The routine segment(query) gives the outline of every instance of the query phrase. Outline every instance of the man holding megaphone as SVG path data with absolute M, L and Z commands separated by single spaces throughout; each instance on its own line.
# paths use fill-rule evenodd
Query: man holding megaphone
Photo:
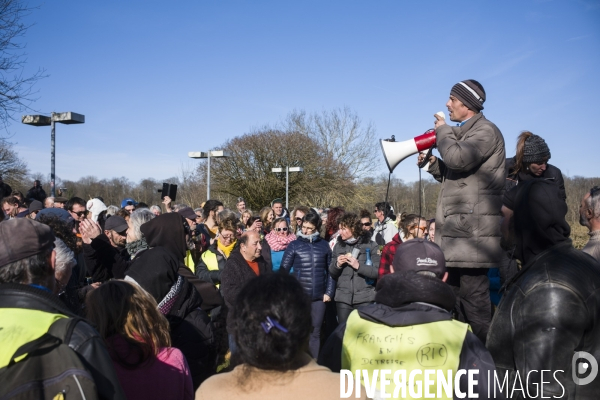
M 453 85 L 447 105 L 450 120 L 458 124 L 454 126 L 447 125 L 443 116 L 435 113 L 435 139 L 441 158 L 430 156 L 428 170 L 442 185 L 436 211 L 436 242 L 444 251 L 449 274 L 448 282 L 454 289 L 457 295 L 457 309 L 461 320 L 470 324 L 474 332 L 484 343 L 491 320 L 491 309 L 487 273 L 489 268 L 499 267 L 503 258 L 500 242 L 501 235 L 500 230 L 502 195 L 505 182 L 505 144 L 500 130 L 481 113 L 486 94 L 481 84 L 474 80 L 466 80 Z M 425 156 L 421 154 L 418 161 L 423 162 Z

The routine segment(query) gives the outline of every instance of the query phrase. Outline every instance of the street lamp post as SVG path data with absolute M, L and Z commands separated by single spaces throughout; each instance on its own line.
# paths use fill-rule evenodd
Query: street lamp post
M 303 168 L 301 167 L 291 167 L 287 166 L 285 167 L 286 177 L 286 209 L 288 209 L 289 195 L 289 172 L 303 172 Z M 277 173 L 279 173 L 283 172 L 283 168 L 275 167 L 277 168 L 272 168 L 272 172 Z
M 207 158 L 207 202 L 210 198 L 210 159 L 213 158 L 228 157 L 229 155 L 227 152 L 218 150 L 217 151 L 199 152 L 189 152 L 188 157 L 196 159 L 202 159 Z
M 51 126 L 51 196 L 55 198 L 55 123 L 58 122 L 65 124 L 72 124 L 85 123 L 85 117 L 84 115 L 72 112 L 66 112 L 58 113 L 52 112 L 50 117 L 42 115 L 26 115 L 22 116 L 22 123 L 24 124 L 36 126 Z

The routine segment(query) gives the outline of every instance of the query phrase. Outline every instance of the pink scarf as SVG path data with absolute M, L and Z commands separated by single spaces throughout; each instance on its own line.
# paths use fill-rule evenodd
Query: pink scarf
M 272 230 L 271 232 L 267 234 L 265 238 L 269 245 L 272 251 L 282 251 L 286 249 L 289 243 L 296 239 L 296 237 L 294 234 L 290 234 L 283 236 L 278 235 L 276 231 Z

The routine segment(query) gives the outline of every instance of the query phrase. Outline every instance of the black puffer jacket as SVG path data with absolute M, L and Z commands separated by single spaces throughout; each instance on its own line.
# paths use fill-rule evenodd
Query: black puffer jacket
M 333 249 L 331 263 L 329 267 L 329 273 L 336 282 L 336 288 L 335 301 L 351 305 L 374 301 L 375 295 L 375 280 L 378 276 L 378 271 L 380 260 L 379 247 L 376 242 L 370 240 L 370 232 L 364 232 L 358 239 L 356 243 L 351 245 L 342 240 L 338 235 L 338 240 Z M 358 270 L 354 270 L 350 265 L 345 264 L 340 268 L 337 267 L 337 258 L 341 255 L 352 253 L 354 248 L 358 248 L 360 251 L 358 258 L 359 266 Z M 371 267 L 366 265 L 366 248 L 370 249 L 372 263 Z
M 320 238 L 319 234 L 317 233 L 308 237 L 303 237 L 299 234 L 297 239 L 291 242 L 287 247 L 284 253 L 280 266 L 280 270 L 288 273 L 293 267 L 293 274 L 298 280 L 302 286 L 304 291 L 313 300 L 322 300 L 325 293 L 332 299 L 335 292 L 335 282 L 328 273 L 328 269 L 331 262 L 331 251 L 327 242 Z

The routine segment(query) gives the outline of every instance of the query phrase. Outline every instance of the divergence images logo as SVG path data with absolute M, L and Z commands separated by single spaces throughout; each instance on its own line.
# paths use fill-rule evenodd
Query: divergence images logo
M 598 363 L 596 359 L 590 354 L 583 351 L 575 352 L 575 353 L 572 359 L 572 377 L 575 384 L 580 385 L 586 385 L 590 383 L 597 377 L 598 373 Z

